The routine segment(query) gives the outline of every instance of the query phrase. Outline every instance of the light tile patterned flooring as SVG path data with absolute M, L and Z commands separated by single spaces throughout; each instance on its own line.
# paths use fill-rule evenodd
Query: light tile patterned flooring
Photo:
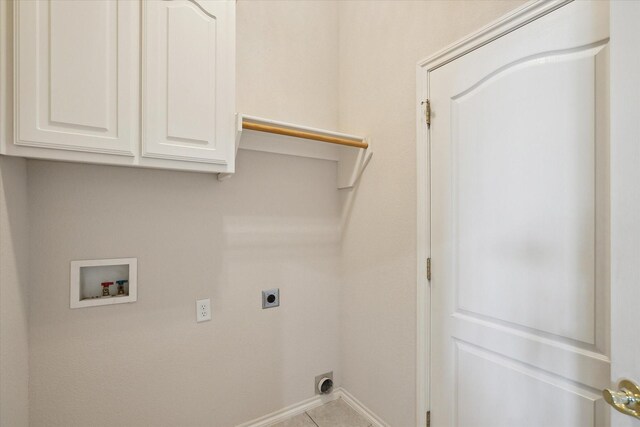
M 274 425 L 273 427 L 371 427 L 371 424 L 341 399 L 337 399 L 318 407 Z

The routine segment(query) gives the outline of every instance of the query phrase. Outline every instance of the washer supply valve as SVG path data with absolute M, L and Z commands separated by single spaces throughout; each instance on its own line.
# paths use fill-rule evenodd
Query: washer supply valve
M 110 292 L 109 287 L 115 283 L 111 282 L 102 282 L 101 285 L 103 287 L 102 292 L 102 296 L 110 296 Z
M 117 288 L 117 295 L 125 295 L 125 290 L 124 286 L 128 283 L 128 280 L 118 280 L 117 282 L 116 280 Z

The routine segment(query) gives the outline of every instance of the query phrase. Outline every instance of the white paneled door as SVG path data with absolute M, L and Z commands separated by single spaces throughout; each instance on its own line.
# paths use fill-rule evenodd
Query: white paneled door
M 132 156 L 137 139 L 135 124 L 137 114 L 135 102 L 137 94 L 132 82 L 138 79 L 134 45 L 137 39 L 136 2 L 118 1 L 23 1 L 15 2 L 15 28 L 16 132 L 16 145 L 20 146 Z
M 233 95 L 235 91 L 234 74 L 235 67 L 233 31 L 235 6 L 233 1 L 191 0 L 175 0 L 167 1 L 152 0 L 143 2 L 143 32 L 145 37 L 143 48 L 143 156 L 147 157 L 209 163 L 233 164 L 234 113 L 235 108 Z
M 430 72 L 429 89 L 433 116 L 431 128 L 431 242 L 432 272 L 431 413 L 433 427 L 600 427 L 608 425 L 609 412 L 600 391 L 610 385 L 610 259 L 609 76 L 609 6 L 607 2 L 574 2 L 562 7 Z

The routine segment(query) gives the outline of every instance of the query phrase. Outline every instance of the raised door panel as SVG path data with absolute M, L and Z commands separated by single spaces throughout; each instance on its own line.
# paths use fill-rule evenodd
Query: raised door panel
M 454 426 L 501 427 L 580 427 L 597 425 L 596 410 L 602 410 L 603 403 L 597 390 L 587 390 L 532 367 L 484 350 L 475 346 L 457 341 L 455 345 L 455 386 L 456 390 L 454 410 Z
M 451 99 L 451 140 L 453 152 L 454 226 L 456 233 L 454 248 L 457 311 L 508 323 L 535 333 L 548 333 L 592 345 L 596 344 L 596 220 L 596 174 L 595 101 L 597 61 L 606 61 L 608 49 L 601 44 L 567 52 L 556 52 L 525 59 L 506 66 Z M 533 128 L 531 118 L 544 125 Z M 550 99 L 554 99 L 554 107 L 547 106 Z
M 233 164 L 234 131 L 233 127 L 234 107 L 234 51 L 233 40 L 235 3 L 231 1 L 196 1 L 182 0 L 162 1 L 152 0 L 144 3 L 144 29 L 143 156 L 148 157 L 219 164 Z
M 24 146 L 133 156 L 136 141 L 132 123 L 136 116 L 132 99 L 137 74 L 131 46 L 136 39 L 135 2 L 121 1 L 92 1 L 45 0 L 15 2 L 16 44 L 15 76 L 16 80 L 16 146 Z

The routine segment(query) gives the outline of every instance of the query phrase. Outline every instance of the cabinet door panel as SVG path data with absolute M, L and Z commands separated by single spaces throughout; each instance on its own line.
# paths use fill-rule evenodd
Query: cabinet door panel
M 144 24 L 143 156 L 209 163 L 232 164 L 234 153 L 233 121 L 234 109 L 234 48 L 233 44 L 234 18 L 234 3 L 230 1 L 197 1 L 183 0 L 161 1 L 154 0 L 144 2 Z
M 131 103 L 137 68 L 132 56 L 131 44 L 136 39 L 135 2 L 123 1 L 93 1 L 46 0 L 15 2 L 16 27 L 16 145 L 134 156 L 135 138 L 132 121 L 135 117 L 134 103 Z

